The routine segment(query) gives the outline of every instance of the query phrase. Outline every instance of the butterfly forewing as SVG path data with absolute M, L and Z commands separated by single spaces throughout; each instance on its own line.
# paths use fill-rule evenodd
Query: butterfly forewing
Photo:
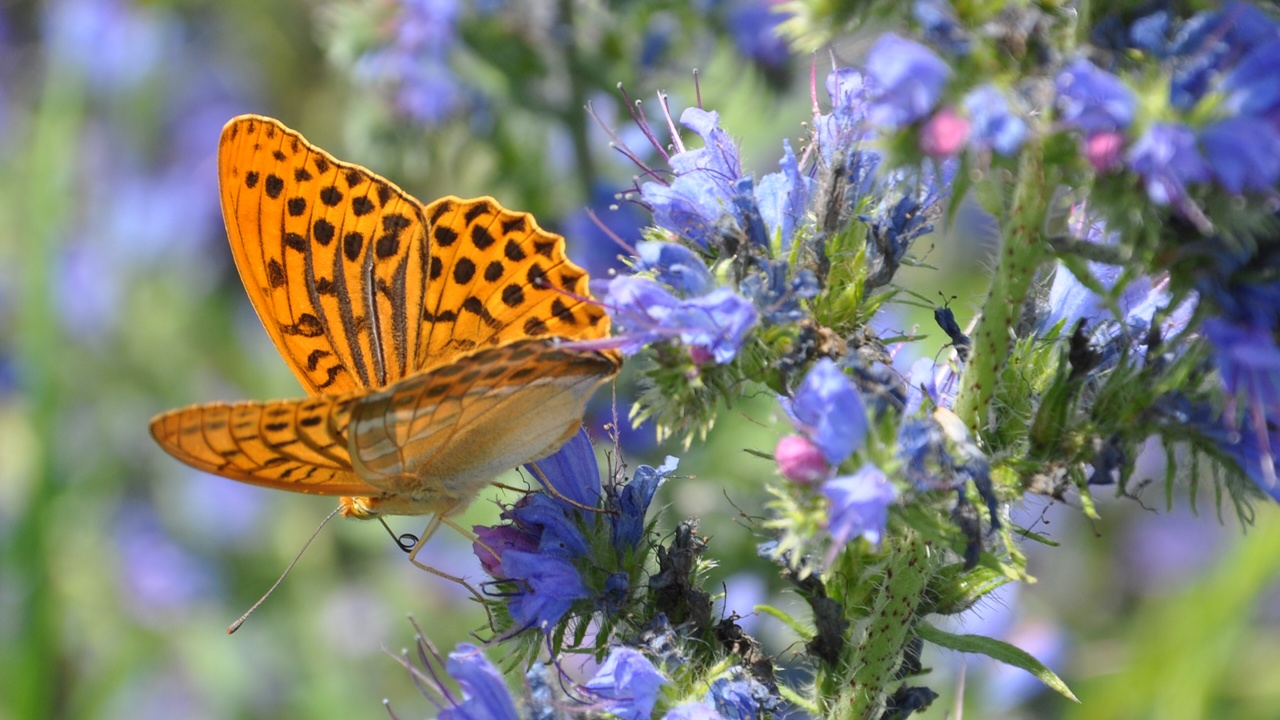
M 233 253 L 248 295 L 279 350 L 309 393 L 339 393 L 362 387 L 382 387 L 413 371 L 426 283 L 428 250 L 421 204 L 393 184 L 361 167 L 339 161 L 271 118 L 244 116 L 233 120 L 224 128 L 219 151 L 219 171 L 223 211 Z
M 156 441 L 173 456 L 197 469 L 253 484 L 319 495 L 374 495 L 379 491 L 360 479 L 352 469 L 346 439 L 350 404 L 335 396 L 319 396 L 311 398 L 287 401 L 222 403 L 194 406 L 166 413 L 152 420 L 151 431 Z
M 588 294 L 586 272 L 566 259 L 564 238 L 542 230 L 530 214 L 506 210 L 490 198 L 467 200 L 447 196 L 425 207 L 431 250 L 429 277 L 432 290 L 424 306 L 417 365 L 423 368 L 441 364 L 468 350 L 529 337 L 552 336 L 575 340 L 597 339 L 608 335 L 608 319 L 600 307 L 583 301 Z

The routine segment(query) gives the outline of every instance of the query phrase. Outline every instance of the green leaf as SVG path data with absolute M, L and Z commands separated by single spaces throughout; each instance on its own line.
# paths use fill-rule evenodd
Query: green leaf
M 754 610 L 771 616 L 787 625 L 794 632 L 801 638 L 807 641 L 814 637 L 814 630 L 805 626 L 805 625 L 790 615 L 779 609 L 768 605 L 755 605 Z
M 987 637 L 975 635 L 958 635 L 943 631 L 927 623 L 921 622 L 916 625 L 917 634 L 924 640 L 945 648 L 962 652 L 982 654 L 1009 665 L 1024 669 L 1039 679 L 1047 686 L 1072 701 L 1079 702 L 1077 698 L 1057 675 L 1028 653 L 1010 644 Z

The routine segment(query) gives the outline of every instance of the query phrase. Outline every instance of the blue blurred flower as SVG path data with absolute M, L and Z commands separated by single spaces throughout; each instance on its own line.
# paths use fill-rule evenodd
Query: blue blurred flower
M 822 492 L 829 502 L 827 528 L 832 545 L 823 563 L 829 567 L 834 558 L 845 545 L 856 537 L 862 537 L 874 545 L 879 543 L 886 526 L 889 506 L 897 498 L 897 491 L 882 471 L 873 465 L 868 464 L 863 466 L 852 475 L 838 477 L 825 481 L 822 486 Z
M 1274 121 L 1280 106 L 1280 76 L 1275 71 L 1280 64 L 1280 39 L 1273 39 L 1248 53 L 1225 78 L 1222 88 L 1228 95 L 1226 107 L 1237 114 L 1268 118 Z
M 769 703 L 771 694 L 766 686 L 754 679 L 730 679 L 725 676 L 713 680 L 704 701 L 712 704 L 719 716 L 728 720 L 754 720 L 759 716 L 762 704 Z
M 520 716 L 500 671 L 488 661 L 476 646 L 464 643 L 458 645 L 454 652 L 449 653 L 446 670 L 461 686 L 463 699 L 452 707 L 442 708 L 439 716 L 440 720 L 519 720 Z
M 144 7 L 122 0 L 56 0 L 45 5 L 43 23 L 44 45 L 54 63 L 66 63 L 84 76 L 87 89 L 105 96 L 134 89 L 150 76 L 160 70 L 167 55 L 180 42 L 177 24 L 155 8 Z
M 911 9 L 913 17 L 923 30 L 925 41 L 940 48 L 947 53 L 957 55 L 967 55 L 970 49 L 970 39 L 968 31 L 961 25 L 951 3 L 946 0 L 913 0 Z
M 1171 205 L 1181 208 L 1188 202 L 1187 185 L 1194 183 L 1204 182 L 1210 179 L 1209 166 L 1198 150 L 1194 132 L 1189 127 L 1160 123 L 1152 125 L 1131 147 L 1126 157 L 1129 167 L 1142 177 L 1148 195 L 1156 205 Z
M 684 703 L 673 708 L 664 714 L 662 720 L 724 720 L 723 716 L 719 713 L 714 705 L 706 701 L 697 701 Z
M 926 116 L 935 108 L 952 73 L 946 62 L 929 48 L 891 33 L 886 33 L 877 40 L 869 51 L 865 68 L 872 92 L 866 111 L 869 118 L 876 126 L 899 127 L 910 124 Z
M 1059 117 L 1065 125 L 1079 129 L 1087 136 L 1095 133 L 1127 129 L 1132 122 L 1136 108 L 1136 98 L 1132 90 L 1119 78 L 1098 68 L 1086 59 L 1077 59 L 1063 69 L 1055 79 Z
M 382 45 L 367 52 L 357 60 L 354 71 L 357 77 L 381 87 L 390 92 L 394 109 L 410 120 L 428 126 L 444 121 L 460 109 L 463 98 L 463 90 L 448 65 L 448 56 L 456 41 L 458 8 L 457 0 L 396 0 L 394 20 L 386 25 L 392 32 Z
M 1009 156 L 1017 152 L 1025 141 L 1028 132 L 1026 123 L 1018 116 L 1012 113 L 1004 94 L 995 84 L 987 83 L 975 88 L 965 95 L 962 105 L 972 121 L 971 134 L 971 141 L 976 147 L 989 148 L 1002 155 Z
M 786 18 L 785 14 L 778 12 L 780 8 L 768 0 L 739 0 L 729 9 L 727 23 L 730 34 L 739 53 L 755 62 L 765 70 L 774 70 L 785 67 L 790 56 L 788 45 L 778 30 L 778 25 Z
M 164 529 L 151 506 L 131 501 L 122 507 L 111 538 L 119 555 L 119 567 L 124 570 L 116 576 L 122 598 L 121 602 L 139 622 L 159 625 L 179 617 L 193 605 L 211 596 L 218 586 L 212 567 L 175 541 Z
M 1200 141 L 1213 176 L 1222 187 L 1232 194 L 1246 192 L 1266 192 L 1272 190 L 1280 176 L 1280 132 L 1268 121 L 1253 117 L 1239 116 L 1214 123 L 1200 130 Z
M 904 476 L 919 489 L 937 489 L 949 486 L 953 470 L 953 461 L 946 444 L 946 436 L 937 421 L 930 414 L 925 417 L 907 420 L 899 427 L 897 456 L 904 462 Z
M 874 137 L 867 123 L 868 100 L 874 93 L 871 84 L 864 79 L 863 74 L 852 68 L 840 68 L 828 74 L 825 80 L 825 88 L 831 101 L 831 111 L 814 119 L 815 143 L 823 160 L 829 163 L 835 159 L 836 152 L 853 150 L 857 145 Z M 855 154 L 863 156 L 861 165 L 878 163 L 879 155 L 870 149 Z M 856 186 L 870 173 L 865 173 L 849 180 Z M 847 159 L 851 167 L 855 165 L 854 158 Z
M 750 330 L 757 322 L 756 312 L 749 301 L 726 288 L 719 288 L 703 296 L 683 300 L 675 297 L 660 284 L 650 279 L 631 276 L 621 276 L 610 281 L 603 304 L 610 315 L 621 327 L 619 350 L 626 354 L 633 354 L 646 345 L 667 338 L 678 337 L 699 363 L 710 358 L 721 364 L 731 361 L 736 355 Z
M 1280 37 L 1280 27 L 1264 12 L 1249 4 L 1241 2 L 1229 2 L 1217 9 L 1199 13 L 1183 23 L 1164 52 L 1168 62 L 1172 67 L 1170 87 L 1170 105 L 1181 112 L 1190 111 L 1208 91 L 1215 88 L 1216 81 L 1242 57 L 1246 57 L 1255 49 Z
M 565 217 L 561 224 L 563 233 L 570 245 L 571 256 L 589 272 L 592 277 L 605 277 L 624 267 L 618 256 L 627 245 L 635 244 L 645 226 L 647 215 L 634 203 L 618 203 L 620 188 L 598 183 L 593 187 L 587 206 L 576 210 Z
M 622 720 L 648 720 L 656 703 L 662 686 L 669 682 L 641 651 L 626 647 L 614 647 L 595 676 L 584 685 L 597 698 L 603 702 L 603 708 Z
M 1247 433 L 1252 433 L 1257 444 L 1254 452 L 1256 468 L 1246 468 L 1255 478 L 1260 477 L 1266 482 L 1262 487 L 1270 492 L 1276 484 L 1274 455 L 1269 434 L 1280 420 L 1280 352 L 1271 329 L 1236 325 L 1217 318 L 1208 318 L 1203 325 L 1203 330 L 1213 349 L 1223 387 L 1232 404 L 1242 401 Z M 1228 413 L 1227 419 L 1229 423 L 1233 421 L 1232 413 Z
M 859 394 L 852 382 L 830 358 L 821 358 L 810 370 L 792 398 L 779 397 L 780 403 L 797 427 L 817 445 L 830 465 L 838 466 L 864 444 L 868 428 L 866 411 Z
M 712 289 L 714 281 L 704 262 L 696 253 L 682 245 L 667 242 L 646 241 L 636 244 L 636 255 L 637 261 L 634 267 L 636 272 L 654 272 L 658 281 L 683 294 L 696 296 L 704 295 Z

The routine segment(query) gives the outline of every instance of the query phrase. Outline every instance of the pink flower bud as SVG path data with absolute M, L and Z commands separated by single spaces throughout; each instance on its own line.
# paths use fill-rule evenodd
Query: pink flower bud
M 782 475 L 793 482 L 807 484 L 821 480 L 829 474 L 826 462 L 820 449 L 806 438 L 794 435 L 782 437 L 775 451 L 775 457 Z
M 1125 141 L 1124 134 L 1114 131 L 1106 131 L 1091 134 L 1085 142 L 1084 153 L 1087 160 L 1097 172 L 1107 172 L 1115 168 L 1120 164 Z
M 953 156 L 963 149 L 968 140 L 970 128 L 970 122 L 950 108 L 943 108 L 937 112 L 925 123 L 920 132 L 919 141 L 920 150 L 927 155 L 936 158 Z

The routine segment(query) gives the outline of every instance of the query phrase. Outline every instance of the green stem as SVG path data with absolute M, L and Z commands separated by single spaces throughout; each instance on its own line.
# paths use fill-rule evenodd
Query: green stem
M 981 436 L 991 421 L 990 407 L 997 383 L 1015 343 L 1014 329 L 1040 265 L 1050 256 L 1042 239 L 1042 229 L 1049 200 L 1041 145 L 1028 145 L 1024 149 L 1011 207 L 1003 228 L 1001 248 L 987 301 L 972 337 L 971 351 L 964 370 L 953 410 L 974 433 Z
M 936 552 L 931 559 L 929 545 L 913 530 L 907 528 L 900 534 L 886 540 L 889 545 L 889 562 L 883 584 L 876 593 L 871 611 L 860 640 L 847 661 L 847 671 L 834 705 L 825 709 L 825 717 L 847 720 L 875 720 L 883 714 L 887 697 L 897 682 L 895 676 L 901 664 L 903 651 L 911 636 L 917 609 L 925 595 L 929 580 L 936 570 Z

